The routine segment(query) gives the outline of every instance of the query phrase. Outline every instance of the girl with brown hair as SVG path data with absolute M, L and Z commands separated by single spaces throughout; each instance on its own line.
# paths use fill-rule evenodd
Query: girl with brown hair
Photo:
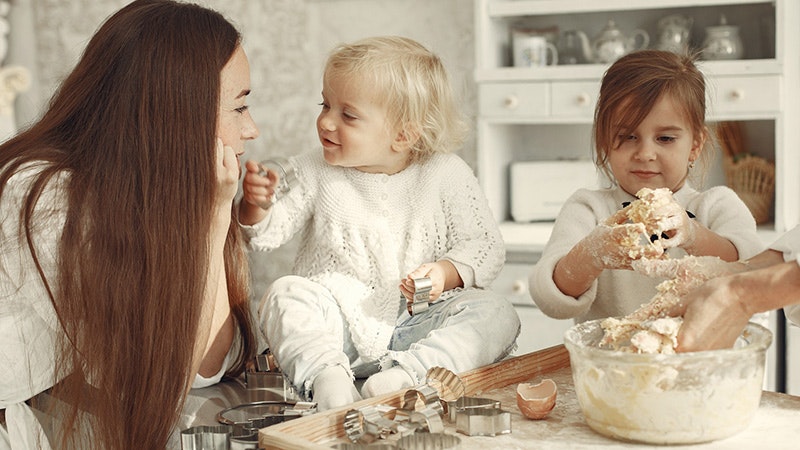
M 664 250 L 674 260 L 688 255 L 717 257 L 728 262 L 748 258 L 762 250 L 763 246 L 756 232 L 755 221 L 746 206 L 732 190 L 723 185 L 697 191 L 690 181 L 698 178 L 696 163 L 710 158 L 709 133 L 706 124 L 706 82 L 693 56 L 658 50 L 644 50 L 631 53 L 614 62 L 602 77 L 594 122 L 595 163 L 611 182 L 611 188 L 595 190 L 581 189 L 568 199 L 559 213 L 549 240 L 529 279 L 530 294 L 544 314 L 559 319 L 573 319 L 577 322 L 629 314 L 652 297 L 660 280 L 629 269 L 634 259 L 660 257 Z M 651 213 L 664 233 L 644 236 L 645 245 L 627 242 L 628 233 L 643 224 L 627 223 L 625 204 L 631 204 L 648 189 L 666 194 Z
M 14 448 L 164 448 L 177 422 L 189 387 L 217 382 L 224 374 L 238 375 L 257 350 L 248 306 L 248 271 L 240 234 L 231 213 L 240 174 L 238 159 L 246 142 L 259 134 L 244 102 L 250 89 L 249 68 L 238 31 L 218 13 L 196 5 L 165 0 L 139 0 L 125 6 L 102 25 L 38 122 L 0 146 L 0 347 L 0 409 L 5 409 L 5 423 L 0 428 L 0 442 Z M 46 390 L 67 405 L 46 433 L 31 412 L 38 394 Z

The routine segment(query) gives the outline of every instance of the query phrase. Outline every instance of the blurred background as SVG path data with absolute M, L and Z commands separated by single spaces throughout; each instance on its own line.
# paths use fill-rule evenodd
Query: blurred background
M 389 0 L 196 0 L 201 4 L 222 12 L 243 34 L 243 44 L 251 64 L 252 92 L 248 100 L 252 115 L 260 129 L 262 136 L 248 145 L 245 158 L 259 160 L 272 156 L 284 156 L 312 150 L 318 143 L 314 122 L 319 109 L 322 67 L 328 52 L 337 44 L 372 35 L 396 34 L 414 38 L 440 55 L 448 69 L 465 114 L 471 122 L 475 119 L 476 93 L 474 80 L 473 2 L 469 0 L 407 0 L 400 2 Z M 19 65 L 31 70 L 31 87 L 17 97 L 15 108 L 17 126 L 22 127 L 36 118 L 60 82 L 73 67 L 91 36 L 107 17 L 130 1 L 124 0 L 12 0 L 8 20 L 10 26 L 8 54 L 4 66 Z M 269 282 L 290 270 L 297 243 L 293 243 L 274 252 L 253 254 L 253 296 L 259 299 Z M 460 155 L 474 167 L 474 133 Z

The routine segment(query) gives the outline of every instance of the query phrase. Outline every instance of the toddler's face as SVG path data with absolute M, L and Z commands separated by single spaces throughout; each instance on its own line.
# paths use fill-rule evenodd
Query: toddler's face
M 325 75 L 322 93 L 322 108 L 317 120 L 317 131 L 323 148 L 325 160 L 331 165 L 345 167 L 352 167 L 364 172 L 393 174 L 402 170 L 408 165 L 408 151 L 394 144 L 400 133 L 390 124 L 387 107 L 381 102 L 381 93 L 357 77 L 347 79 L 337 76 Z
M 705 140 L 705 136 L 695 136 L 689 123 L 674 103 L 671 98 L 662 96 L 654 105 L 650 112 L 632 134 L 620 137 L 620 146 L 610 151 L 608 155 L 611 170 L 621 188 L 632 195 L 644 187 L 654 189 L 666 187 L 675 192 L 683 185 L 688 174 L 688 164 L 698 158 Z

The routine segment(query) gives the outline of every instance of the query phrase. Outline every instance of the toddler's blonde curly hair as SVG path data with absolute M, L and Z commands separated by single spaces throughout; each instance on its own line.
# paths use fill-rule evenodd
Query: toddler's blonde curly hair
M 417 138 L 411 148 L 411 159 L 415 160 L 435 152 L 451 152 L 463 144 L 467 131 L 467 127 L 455 102 L 447 72 L 440 58 L 419 43 L 411 39 L 397 36 L 381 36 L 367 38 L 351 43 L 338 45 L 330 54 L 325 67 L 324 77 L 342 77 L 339 79 L 359 79 L 369 84 L 365 88 L 373 88 L 387 108 L 391 126 L 397 127 Z

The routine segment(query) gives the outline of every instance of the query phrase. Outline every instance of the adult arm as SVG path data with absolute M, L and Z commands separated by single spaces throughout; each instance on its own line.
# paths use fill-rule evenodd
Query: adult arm
M 238 185 L 238 164 L 233 149 L 225 146 L 218 140 L 216 149 L 217 163 L 217 193 L 212 217 L 208 243 L 209 247 L 209 258 L 206 285 L 192 366 L 191 379 L 198 373 L 205 377 L 212 376 L 218 372 L 233 341 L 234 333 L 234 325 L 231 317 L 224 261 L 224 247 L 231 221 L 231 207 Z
M 777 309 L 794 304 L 800 304 L 800 266 L 794 261 L 784 262 L 782 253 L 774 250 L 768 250 L 748 260 L 746 271 L 739 273 L 711 279 L 685 296 L 681 305 L 684 321 L 678 336 L 678 351 L 692 351 L 725 348 L 730 348 L 741 333 L 753 314 Z

